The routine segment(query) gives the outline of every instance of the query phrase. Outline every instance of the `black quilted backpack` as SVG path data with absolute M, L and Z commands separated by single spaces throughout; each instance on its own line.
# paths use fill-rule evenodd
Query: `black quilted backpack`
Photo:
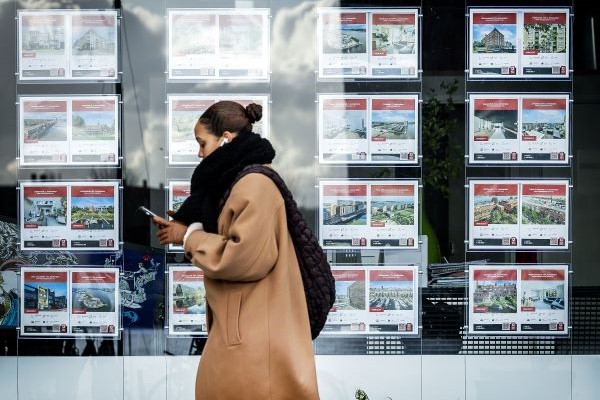
M 321 246 L 300 212 L 291 193 L 277 172 L 271 168 L 257 164 L 246 167 L 239 173 L 229 189 L 225 193 L 220 203 L 221 210 L 234 185 L 243 177 L 251 173 L 260 173 L 270 178 L 276 185 L 280 191 L 285 203 L 288 229 L 292 239 L 299 265 L 306 299 L 312 339 L 316 338 L 324 327 L 329 312 L 334 303 L 335 297 L 335 282 L 328 262 Z

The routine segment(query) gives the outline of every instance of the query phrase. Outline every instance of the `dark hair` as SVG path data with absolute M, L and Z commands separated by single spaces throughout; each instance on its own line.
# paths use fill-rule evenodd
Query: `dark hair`
M 199 118 L 198 123 L 202 124 L 211 134 L 218 137 L 222 136 L 223 132 L 227 131 L 240 134 L 252 132 L 252 123 L 259 121 L 262 117 L 262 106 L 251 102 L 245 109 L 240 103 L 229 101 L 219 101 L 208 108 Z

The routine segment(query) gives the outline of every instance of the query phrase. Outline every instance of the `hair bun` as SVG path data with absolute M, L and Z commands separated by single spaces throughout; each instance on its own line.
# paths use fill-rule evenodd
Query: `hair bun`
M 262 118 L 262 106 L 258 104 L 254 103 L 250 103 L 249 105 L 245 107 L 247 117 L 248 117 L 250 123 L 254 123 L 258 121 Z

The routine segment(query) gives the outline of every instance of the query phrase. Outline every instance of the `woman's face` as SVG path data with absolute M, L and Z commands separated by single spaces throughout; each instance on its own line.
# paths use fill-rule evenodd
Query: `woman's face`
M 199 145 L 199 151 L 198 156 L 201 158 L 205 158 L 217 149 L 220 145 L 222 139 L 217 137 L 209 132 L 203 124 L 197 123 L 194 130 L 196 140 Z

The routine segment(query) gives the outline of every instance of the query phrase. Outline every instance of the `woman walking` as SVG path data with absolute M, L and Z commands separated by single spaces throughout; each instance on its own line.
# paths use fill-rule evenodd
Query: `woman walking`
M 262 118 L 262 107 L 255 104 L 244 107 L 232 101 L 222 101 L 213 105 L 199 118 L 194 131 L 202 161 L 195 170 L 191 182 L 191 194 L 176 213 L 168 212 L 173 218 L 172 222 L 158 217 L 153 221 L 161 227 L 157 234 L 162 244 L 172 243 L 183 244 L 187 257 L 204 271 L 207 307 L 208 338 L 202 354 L 196 380 L 196 400 L 319 399 L 310 329 L 304 290 L 292 240 L 288 231 L 284 201 L 277 187 L 269 177 L 259 173 L 251 173 L 244 176 L 231 187 L 240 171 L 246 166 L 256 164 L 269 165 L 276 154 L 269 141 L 252 132 L 252 124 Z M 221 199 L 230 188 L 230 194 L 220 209 Z

